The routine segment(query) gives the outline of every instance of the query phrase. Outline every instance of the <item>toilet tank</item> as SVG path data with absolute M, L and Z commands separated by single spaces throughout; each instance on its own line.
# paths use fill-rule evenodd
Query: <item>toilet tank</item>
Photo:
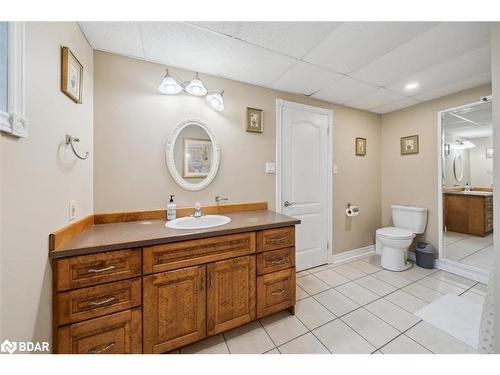
M 411 231 L 416 234 L 420 234 L 424 232 L 426 227 L 427 219 L 427 209 L 425 208 L 416 207 L 399 205 L 392 205 L 392 215 L 393 223 L 395 227 L 407 229 Z

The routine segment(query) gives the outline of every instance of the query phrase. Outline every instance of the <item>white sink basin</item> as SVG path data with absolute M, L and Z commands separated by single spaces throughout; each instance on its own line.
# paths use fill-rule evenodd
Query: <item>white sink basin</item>
M 176 229 L 190 230 L 197 229 L 201 229 L 215 227 L 224 225 L 230 222 L 231 220 L 230 218 L 225 216 L 219 215 L 207 215 L 196 218 L 192 216 L 179 218 L 169 221 L 165 224 L 167 228 Z

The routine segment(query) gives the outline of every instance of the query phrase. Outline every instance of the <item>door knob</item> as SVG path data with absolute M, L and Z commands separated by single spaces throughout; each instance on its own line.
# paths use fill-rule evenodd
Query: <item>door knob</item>
M 286 201 L 282 204 L 286 207 L 287 207 L 291 206 L 295 204 L 295 202 L 292 202 Z

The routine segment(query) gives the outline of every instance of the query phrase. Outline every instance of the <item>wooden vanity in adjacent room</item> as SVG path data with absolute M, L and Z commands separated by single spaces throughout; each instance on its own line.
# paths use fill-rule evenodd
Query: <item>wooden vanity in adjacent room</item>
M 493 193 L 490 191 L 478 190 L 474 190 L 467 192 L 461 190 L 459 191 L 447 191 L 443 193 L 444 211 L 444 217 L 446 230 L 449 231 L 479 236 L 485 236 L 493 230 Z
M 204 212 L 223 214 L 231 218 L 231 223 L 218 227 L 185 231 L 166 228 L 163 210 L 134 213 L 94 215 L 50 235 L 50 256 L 53 269 L 53 352 L 77 354 L 84 353 L 165 353 L 287 308 L 293 313 L 295 302 L 295 226 L 299 220 L 267 210 L 267 203 L 205 207 Z M 180 209 L 177 215 L 192 214 L 191 210 Z

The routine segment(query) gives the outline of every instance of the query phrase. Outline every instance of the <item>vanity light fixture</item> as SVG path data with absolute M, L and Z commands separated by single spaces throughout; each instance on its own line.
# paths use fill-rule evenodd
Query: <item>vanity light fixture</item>
M 196 75 L 194 79 L 186 85 L 185 90 L 190 94 L 196 96 L 204 96 L 206 95 L 208 91 L 207 89 L 199 78 L 197 72 Z
M 467 149 L 476 147 L 476 145 L 470 141 L 468 140 L 456 140 L 458 141 L 450 146 L 453 149 L 459 150 L 462 149 Z
M 223 91 L 209 91 L 209 92 L 206 97 L 206 101 L 210 107 L 217 111 L 223 111 L 224 107 Z
M 208 90 L 200 79 L 197 72 L 195 76 L 190 82 L 181 82 L 169 73 L 167 68 L 166 74 L 159 87 L 159 91 L 164 94 L 171 95 L 175 95 L 180 93 L 183 91 L 191 95 L 201 97 L 205 96 L 207 104 L 213 109 L 220 112 L 224 110 L 223 90 Z
M 169 95 L 174 95 L 178 94 L 183 91 L 183 87 L 179 83 L 175 77 L 169 74 L 168 69 L 167 69 L 164 77 L 158 89 L 161 93 Z

